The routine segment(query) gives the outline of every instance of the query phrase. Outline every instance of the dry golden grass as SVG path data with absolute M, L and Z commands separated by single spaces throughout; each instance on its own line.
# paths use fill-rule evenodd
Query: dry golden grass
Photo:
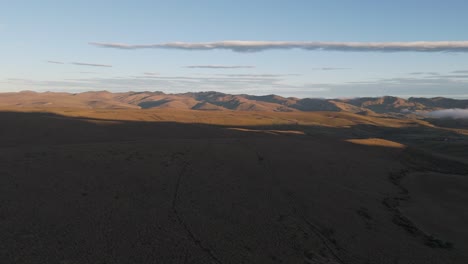
M 402 144 L 388 140 L 377 138 L 368 138 L 366 139 L 353 139 L 345 140 L 348 142 L 361 145 L 374 146 L 386 147 L 397 148 L 405 148 L 406 146 Z
M 70 117 L 128 121 L 169 122 L 192 123 L 228 126 L 265 126 L 288 125 L 313 126 L 336 127 L 348 127 L 356 125 L 371 125 L 396 128 L 420 125 L 428 125 L 426 122 L 418 120 L 388 118 L 376 116 L 366 116 L 344 112 L 282 112 L 260 111 L 253 112 L 249 111 L 214 111 L 192 110 L 170 109 L 92 109 L 70 108 L 0 108 L 0 111 L 29 112 L 46 112 L 53 113 Z

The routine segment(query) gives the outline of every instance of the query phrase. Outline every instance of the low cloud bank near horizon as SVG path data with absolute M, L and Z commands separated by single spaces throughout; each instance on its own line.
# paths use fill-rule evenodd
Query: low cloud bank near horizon
M 268 50 L 292 49 L 332 51 L 359 52 L 468 52 L 468 41 L 425 41 L 403 42 L 327 42 L 313 41 L 309 42 L 289 41 L 220 41 L 218 42 L 174 42 L 150 44 L 135 44 L 117 43 L 91 42 L 88 44 L 100 47 L 131 50 L 138 49 L 168 49 L 191 50 L 228 50 L 236 52 L 256 52 Z
M 157 90 L 167 92 L 212 91 L 217 91 L 227 93 L 244 93 L 253 95 L 274 94 L 289 97 L 323 97 L 327 98 L 348 97 L 365 97 L 389 95 L 405 98 L 412 97 L 444 97 L 462 99 L 468 99 L 468 78 L 449 78 L 442 75 L 438 78 L 416 77 L 404 77 L 365 79 L 358 81 L 351 81 L 338 83 L 324 82 L 316 82 L 299 74 L 285 73 L 227 73 L 222 71 L 215 74 L 169 75 L 145 74 L 126 76 L 97 76 L 93 78 L 78 77 L 70 79 L 28 80 L 18 76 L 7 79 L 0 86 L 0 90 L 29 90 L 37 86 L 41 89 L 52 88 L 56 90 L 67 90 L 71 89 L 82 90 L 94 89 L 116 91 L 125 91 L 132 90 L 136 91 Z M 443 92 L 440 87 L 444 87 Z
M 433 111 L 428 113 L 427 115 L 432 118 L 443 118 L 462 119 L 468 119 L 468 109 L 452 108 L 454 109 L 448 109 Z
M 5 84 L 17 91 L 24 90 L 34 90 L 33 86 L 42 91 L 73 91 L 102 90 L 108 90 L 114 92 L 143 91 L 161 91 L 169 93 L 180 93 L 200 91 L 217 91 L 232 94 L 242 94 L 261 95 L 287 91 L 288 94 L 301 93 L 316 94 L 321 97 L 320 93 L 328 91 L 328 87 L 318 87 L 314 85 L 300 84 L 288 84 L 279 76 L 250 76 L 240 77 L 218 76 L 163 76 L 141 75 L 143 76 L 114 77 L 100 78 L 102 77 L 52 80 L 20 79 L 9 78 Z

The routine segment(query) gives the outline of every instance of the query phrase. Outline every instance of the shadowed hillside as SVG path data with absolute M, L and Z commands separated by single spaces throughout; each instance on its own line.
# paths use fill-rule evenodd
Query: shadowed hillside
M 202 111 L 110 110 L 55 109 L 56 113 L 36 112 L 0 112 L 0 176 L 0 253 L 2 263 L 184 263 L 464 263 L 468 260 L 465 223 L 468 219 L 463 209 L 467 201 L 467 166 L 456 152 L 445 153 L 429 151 L 416 138 L 437 144 L 439 136 L 454 138 L 466 143 L 466 136 L 453 131 L 411 121 L 370 117 L 346 113 L 327 112 L 315 113 L 277 113 L 254 115 L 228 111 L 197 116 Z

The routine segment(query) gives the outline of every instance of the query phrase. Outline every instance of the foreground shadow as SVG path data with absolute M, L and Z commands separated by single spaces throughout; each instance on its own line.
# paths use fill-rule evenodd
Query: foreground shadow
M 460 242 L 463 234 L 453 235 L 449 231 L 443 239 L 455 243 L 451 250 L 426 246 L 421 238 L 402 228 L 404 217 L 396 224 L 394 218 L 400 214 L 396 205 L 387 206 L 381 202 L 400 197 L 401 185 L 388 175 L 409 168 L 402 161 L 402 157 L 428 169 L 464 166 L 452 160 L 419 153 L 415 159 L 413 150 L 375 146 L 355 145 L 346 139 L 380 137 L 402 142 L 412 142 L 411 137 L 457 137 L 449 132 L 421 128 L 397 129 L 363 126 L 336 128 L 313 126 L 238 126 L 234 127 L 168 122 L 125 121 L 67 117 L 48 113 L 0 112 L 0 263 L 303 263 L 465 263 L 467 246 Z M 299 131 L 304 133 L 284 133 L 284 131 Z M 464 227 L 453 226 L 454 231 Z

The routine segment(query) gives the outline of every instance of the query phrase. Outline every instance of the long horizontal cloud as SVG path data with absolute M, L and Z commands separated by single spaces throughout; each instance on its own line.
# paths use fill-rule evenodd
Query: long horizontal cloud
M 72 62 L 71 64 L 75 65 L 84 66 L 101 67 L 112 67 L 112 65 L 100 64 L 91 63 L 77 62 Z
M 251 66 L 235 65 L 188 65 L 190 66 L 185 66 L 185 68 L 196 68 L 213 69 L 234 69 L 251 68 L 255 68 L 255 66 Z
M 454 108 L 456 109 L 447 109 L 435 111 L 428 113 L 429 117 L 438 118 L 445 118 L 464 119 L 468 119 L 468 109 L 458 109 Z
M 337 51 L 364 52 L 468 52 L 468 41 L 428 41 L 406 42 L 306 42 L 284 41 L 221 41 L 219 42 L 199 42 L 195 43 L 187 42 L 176 42 L 153 44 L 136 44 L 136 45 L 121 43 L 113 43 L 91 42 L 89 44 L 101 47 L 124 49 L 130 50 L 135 49 L 168 49 L 191 50 L 214 50 L 218 49 L 225 50 L 230 50 L 236 52 L 257 52 L 265 50 L 292 49 L 314 50 Z

